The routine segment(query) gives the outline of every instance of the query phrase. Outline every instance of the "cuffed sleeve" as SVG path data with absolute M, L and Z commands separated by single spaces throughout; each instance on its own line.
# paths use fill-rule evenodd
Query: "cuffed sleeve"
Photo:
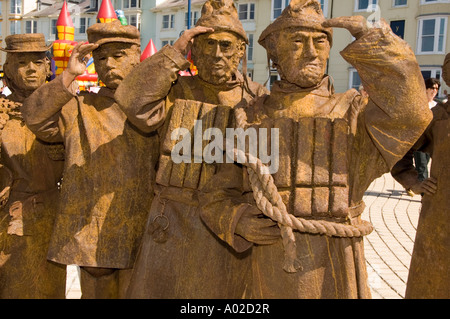
M 244 184 L 243 176 L 248 173 L 240 166 L 235 164 L 225 164 L 219 164 L 216 174 L 199 193 L 200 213 L 200 217 L 209 229 L 219 238 L 230 246 L 237 252 L 241 253 L 249 249 L 253 244 L 235 233 L 236 227 L 241 217 L 246 210 L 252 208 L 252 203 L 249 199 L 250 193 L 246 193 L 243 186 Z
M 168 45 L 138 65 L 133 70 L 122 82 L 117 89 L 115 95 L 116 100 L 130 121 L 137 127 L 144 132 L 152 132 L 162 125 L 167 115 L 167 111 L 165 105 L 165 99 L 169 92 L 173 84 L 178 79 L 178 72 L 187 68 L 190 64 L 183 55 L 172 47 Z
M 246 203 L 236 201 L 230 196 L 222 196 L 217 192 L 208 194 L 202 199 L 210 203 L 201 206 L 200 216 L 209 229 L 219 237 L 223 241 L 233 248 L 236 252 L 240 253 L 245 251 L 250 248 L 253 244 L 235 233 L 235 230 L 240 218 L 245 211 L 250 208 L 251 205 Z
M 362 118 L 367 132 L 380 153 L 389 169 L 393 167 L 415 143 L 431 121 L 432 115 L 428 107 L 425 86 L 418 63 L 413 52 L 407 43 L 386 29 L 378 28 L 372 30 L 351 44 L 341 53 L 345 60 L 356 68 L 361 78 L 363 84 L 369 95 L 369 101 Z

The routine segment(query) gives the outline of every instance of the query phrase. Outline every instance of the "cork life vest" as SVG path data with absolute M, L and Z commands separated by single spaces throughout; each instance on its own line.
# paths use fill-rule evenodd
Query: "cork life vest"
M 190 189 L 194 190 L 199 189 L 215 174 L 215 166 L 205 163 L 202 158 L 203 151 L 209 142 L 207 139 L 203 139 L 205 131 L 212 128 L 225 132 L 230 118 L 231 110 L 230 106 L 216 105 L 190 100 L 177 99 L 172 107 L 170 120 L 161 143 L 161 151 L 156 179 L 157 184 L 165 186 L 171 186 Z M 186 161 L 178 163 L 173 160 L 172 152 L 179 142 L 178 138 L 172 139 L 172 134 L 179 129 L 184 129 L 189 132 L 188 143 L 190 145 L 189 156 Z M 179 155 L 188 155 L 182 153 L 188 150 L 184 148 Z M 196 123 L 201 123 L 201 125 L 196 126 Z M 198 145 L 199 137 L 201 145 Z
M 301 117 L 297 118 L 285 117 L 271 117 L 264 115 L 266 112 L 262 102 L 247 108 L 247 127 L 255 127 L 257 132 L 267 132 L 276 127 L 279 131 L 279 141 L 271 141 L 271 134 L 267 134 L 268 146 L 272 143 L 279 143 L 279 169 L 272 176 L 279 193 L 289 213 L 295 216 L 310 219 L 330 220 L 336 222 L 347 222 L 349 217 L 349 195 L 350 191 L 349 178 L 349 153 L 352 131 L 350 116 L 350 106 L 357 93 L 353 89 L 343 94 L 337 94 L 329 101 L 332 112 L 326 116 L 320 117 Z M 258 130 L 265 127 L 267 130 Z

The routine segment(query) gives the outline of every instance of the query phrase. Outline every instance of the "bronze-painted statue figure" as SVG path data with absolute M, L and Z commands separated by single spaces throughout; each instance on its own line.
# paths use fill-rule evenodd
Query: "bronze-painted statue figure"
M 245 241 L 252 260 L 250 284 L 252 298 L 370 298 L 363 246 L 363 236 L 371 232 L 371 225 L 361 220 L 364 204 L 362 200 L 364 193 L 373 180 L 390 170 L 422 134 L 431 119 L 431 114 L 427 106 L 424 84 L 419 67 L 413 52 L 405 42 L 393 34 L 385 21 L 371 27 L 363 17 L 342 17 L 325 20 L 318 0 L 293 0 L 280 16 L 264 30 L 259 39 L 282 79 L 274 84 L 270 94 L 257 98 L 251 104 L 235 107 L 236 126 L 247 130 L 255 127 L 259 133 L 259 147 L 276 143 L 279 147 L 278 170 L 269 176 L 260 161 L 251 162 L 247 151 L 244 171 L 238 164 L 225 164 L 216 176 L 221 182 L 204 189 L 200 197 L 202 214 L 216 217 L 208 219 L 208 227 L 228 244 Z M 332 40 L 332 27 L 347 28 L 356 39 L 340 54 L 356 68 L 369 95 L 368 101 L 354 89 L 339 94 L 334 92 L 332 80 L 325 72 Z M 274 129 L 279 131 L 279 135 L 260 136 Z M 249 270 L 243 268 L 236 276 Z
M 61 180 L 64 163 L 64 149 L 62 144 L 48 144 L 41 141 L 26 127 L 22 115 L 22 104 L 26 98 L 42 85 L 51 74 L 49 59 L 45 56 L 48 49 L 43 34 L 18 34 L 5 37 L 6 48 L 0 50 L 7 52 L 4 68 L 6 83 L 12 93 L 6 97 L 0 95 L 0 139 L 1 143 L 0 168 L 0 299 L 11 298 L 31 298 L 35 299 L 50 298 L 65 298 L 66 267 L 47 260 L 47 252 L 55 218 L 59 208 L 59 195 L 58 184 Z M 36 106 L 38 112 L 40 106 Z
M 57 217 L 48 255 L 50 260 L 63 264 L 75 264 L 81 266 L 81 282 L 82 298 L 123 298 L 144 229 L 146 219 L 152 200 L 155 165 L 158 151 L 156 135 L 143 133 L 130 123 L 116 102 L 114 92 L 122 80 L 140 60 L 140 35 L 138 29 L 130 25 L 124 26 L 117 20 L 110 23 L 98 23 L 87 29 L 89 44 L 79 44 L 74 48 L 66 70 L 58 77 L 35 92 L 24 105 L 24 115 L 27 125 L 41 139 L 48 142 L 65 142 L 66 160 L 61 191 L 62 203 L 61 213 Z M 97 94 L 83 92 L 77 95 L 76 77 L 85 71 L 87 55 L 92 51 L 98 77 L 105 85 Z
M 168 45 L 136 67 L 121 84 L 116 92 L 116 98 L 131 122 L 143 131 L 150 132 L 158 130 L 161 144 L 154 199 L 148 220 L 147 228 L 135 266 L 128 294 L 129 298 L 241 298 L 245 293 L 245 274 L 238 271 L 249 267 L 249 259 L 245 255 L 234 253 L 209 231 L 204 222 L 211 217 L 199 215 L 198 191 L 211 182 L 220 184 L 220 180 L 210 181 L 215 171 L 215 165 L 209 165 L 189 155 L 186 161 L 180 162 L 172 161 L 172 152 L 175 142 L 171 138 L 176 129 L 183 128 L 194 134 L 203 134 L 207 128 L 216 127 L 224 130 L 229 126 L 230 110 L 243 100 L 249 101 L 255 96 L 261 95 L 266 91 L 261 85 L 254 83 L 238 71 L 239 61 L 245 59 L 247 36 L 238 17 L 236 8 L 231 0 L 209 0 L 204 4 L 201 17 L 194 28 L 186 31 L 172 46 Z M 181 77 L 178 73 L 191 65 L 185 57 L 190 47 L 193 61 L 198 70 L 198 75 Z M 247 263 L 248 267 L 242 267 L 240 263 Z
M 422 204 L 408 277 L 405 297 L 413 299 L 450 299 L 450 199 L 449 194 L 450 168 L 450 101 L 445 104 L 439 104 L 432 108 L 433 119 L 424 133 L 408 153 L 393 168 L 391 172 L 394 178 L 406 189 L 410 189 L 417 194 L 423 194 Z M 413 160 L 415 150 L 430 153 L 432 160 L 430 177 L 423 181 L 419 180 L 417 172 L 414 167 Z M 450 52 L 446 56 L 443 66 L 443 78 L 447 85 L 450 85 Z

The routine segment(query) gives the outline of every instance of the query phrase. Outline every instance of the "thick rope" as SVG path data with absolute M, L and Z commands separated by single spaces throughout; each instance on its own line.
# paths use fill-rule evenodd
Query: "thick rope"
M 258 207 L 265 215 L 278 223 L 280 227 L 285 251 L 285 259 L 284 270 L 290 273 L 297 271 L 302 267 L 296 257 L 295 237 L 292 230 L 296 230 L 303 233 L 317 234 L 332 237 L 361 237 L 370 234 L 374 227 L 369 223 L 365 221 L 357 225 L 353 225 L 333 222 L 322 220 L 309 220 L 289 214 L 274 182 L 272 175 L 268 173 L 268 168 L 256 157 L 251 154 L 243 152 L 242 150 L 234 149 L 234 159 L 246 167 L 248 172 L 254 198 Z M 246 113 L 241 109 L 235 109 L 236 119 L 239 128 L 246 128 Z

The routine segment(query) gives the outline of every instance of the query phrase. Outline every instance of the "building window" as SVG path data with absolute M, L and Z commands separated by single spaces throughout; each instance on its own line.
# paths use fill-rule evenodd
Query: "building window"
M 90 0 L 90 8 L 94 9 L 98 9 L 98 0 Z
M 394 0 L 393 7 L 400 7 L 407 6 L 407 0 Z
M 390 26 L 392 30 L 394 33 L 395 34 L 401 38 L 404 39 L 405 25 L 405 20 L 399 20 L 397 21 L 392 21 L 390 22 Z
M 165 46 L 166 45 L 173 45 L 174 41 L 173 39 L 171 40 L 162 40 L 161 43 L 161 48 Z
M 185 12 L 185 26 L 186 28 L 190 28 L 196 24 L 199 18 L 199 11 L 191 11 L 190 23 L 188 27 L 188 12 Z
M 325 17 L 329 16 L 328 15 L 328 0 L 322 0 L 320 1 L 321 5 L 321 8 Z
M 351 69 L 350 72 L 349 85 L 349 89 L 353 89 L 351 88 L 358 90 L 360 85 L 361 85 L 361 81 L 360 77 L 358 73 L 355 69 Z
M 442 84 L 443 81 L 441 77 L 442 72 L 441 67 L 421 67 L 421 72 L 424 79 L 425 80 L 429 78 L 436 78 L 440 80 Z M 438 93 L 438 96 L 441 96 L 443 90 L 442 85 Z
M 79 34 L 84 34 L 86 33 L 87 25 L 87 19 L 83 17 L 79 19 L 80 23 L 79 21 L 79 26 L 78 30 Z
M 11 0 L 10 5 L 10 13 L 13 14 L 21 14 L 22 12 L 22 0 Z
M 419 28 L 418 45 L 417 54 L 444 54 L 446 36 L 447 30 L 447 17 L 437 17 L 435 18 L 424 18 L 419 20 Z
M 163 29 L 172 29 L 174 28 L 174 24 L 175 16 L 174 14 L 169 14 L 171 15 L 163 15 L 162 28 Z
M 239 20 L 254 20 L 255 18 L 255 4 L 253 3 L 247 3 L 243 4 L 239 4 L 238 8 Z
M 280 80 L 280 77 L 276 70 L 273 71 L 271 70 L 269 78 L 268 85 L 267 89 L 271 90 L 275 82 Z
M 421 4 L 427 4 L 442 3 L 450 3 L 450 0 L 421 0 Z
M 377 0 L 356 0 L 355 11 L 366 11 L 373 7 L 377 6 L 378 2 Z
M 140 8 L 141 6 L 141 5 L 140 1 L 136 0 L 123 0 L 122 4 L 122 8 L 125 9 L 136 8 Z M 120 7 L 119 5 L 118 7 Z
M 10 34 L 12 35 L 16 34 L 20 34 L 21 32 L 20 20 L 10 20 Z
M 254 44 L 254 35 L 252 34 L 248 34 L 248 38 L 249 42 L 247 50 L 247 59 L 248 61 L 252 61 L 253 60 Z
M 56 35 L 57 33 L 57 26 L 56 28 L 57 19 L 52 19 L 51 22 L 51 33 L 52 35 Z
M 290 1 L 291 0 L 272 0 L 272 20 L 276 19 L 277 17 L 281 15 L 282 11 L 289 5 Z
M 25 21 L 25 33 L 37 33 L 37 21 Z
M 140 15 L 138 14 L 134 15 L 126 15 L 125 17 L 127 20 L 128 24 L 134 26 L 140 31 Z
M 271 1 L 272 9 L 272 20 L 276 19 L 277 17 L 281 15 L 282 11 L 289 5 L 290 1 L 291 0 L 273 0 Z M 321 7 L 323 12 L 325 16 L 327 16 L 328 8 L 328 0 L 320 0 Z M 376 0 L 372 0 L 370 1 L 375 1 L 376 4 Z
M 421 67 L 421 72 L 424 79 L 425 80 L 429 78 L 435 78 L 440 79 L 441 77 L 441 68 L 439 67 L 435 67 L 429 68 L 423 67 L 422 69 Z

